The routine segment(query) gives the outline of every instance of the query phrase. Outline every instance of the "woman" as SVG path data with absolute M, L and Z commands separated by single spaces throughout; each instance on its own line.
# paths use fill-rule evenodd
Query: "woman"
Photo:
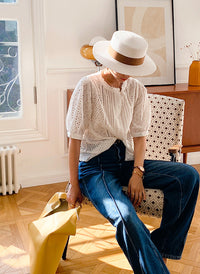
M 147 49 L 147 43 L 144 38 L 128 31 L 118 31 L 113 34 L 111 41 L 101 41 L 96 43 L 93 48 L 94 57 L 107 68 L 81 79 L 72 95 L 67 117 L 67 131 L 70 139 L 69 154 L 70 187 L 68 191 L 68 202 L 73 207 L 78 203 L 82 203 L 82 193 L 89 198 L 100 213 L 116 227 L 116 238 L 127 258 L 135 273 L 161 274 L 169 272 L 164 262 L 167 258 L 180 259 L 189 227 L 192 219 L 197 198 L 199 183 L 199 174 L 191 167 L 184 164 L 149 160 L 145 160 L 146 137 L 150 123 L 150 106 L 145 87 L 139 82 L 128 75 L 141 76 L 153 73 L 157 67 L 146 53 Z M 137 216 L 134 207 L 138 206 L 145 197 L 144 187 L 162 189 L 165 197 L 163 216 L 160 228 L 150 234 L 148 230 Z M 121 190 L 124 185 L 129 186 L 127 195 Z

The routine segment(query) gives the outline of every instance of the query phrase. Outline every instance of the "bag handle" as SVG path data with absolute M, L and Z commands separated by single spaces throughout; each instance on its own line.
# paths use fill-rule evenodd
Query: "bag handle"
M 60 206 L 61 202 L 61 198 L 62 199 L 66 200 L 67 196 L 67 193 L 65 192 L 56 192 L 50 199 L 44 209 L 39 218 L 42 218 L 46 216 L 52 211 L 56 208 Z

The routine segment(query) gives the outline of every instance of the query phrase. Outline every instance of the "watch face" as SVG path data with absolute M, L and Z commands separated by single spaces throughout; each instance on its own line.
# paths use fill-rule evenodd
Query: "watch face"
M 139 168 L 143 173 L 145 171 L 144 168 L 145 167 L 139 166 Z
M 140 166 L 136 166 L 135 168 L 137 168 L 142 172 L 144 173 L 145 172 L 144 167 Z

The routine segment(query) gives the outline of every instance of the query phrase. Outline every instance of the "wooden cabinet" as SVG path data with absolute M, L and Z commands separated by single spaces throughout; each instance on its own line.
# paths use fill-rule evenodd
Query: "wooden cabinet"
M 188 84 L 175 84 L 177 85 L 163 86 L 155 86 L 147 87 L 148 93 L 158 94 L 183 99 L 185 102 L 184 126 L 183 129 L 183 146 L 182 150 L 183 156 L 183 162 L 186 163 L 187 161 L 187 153 L 192 152 L 200 151 L 200 86 L 188 86 Z

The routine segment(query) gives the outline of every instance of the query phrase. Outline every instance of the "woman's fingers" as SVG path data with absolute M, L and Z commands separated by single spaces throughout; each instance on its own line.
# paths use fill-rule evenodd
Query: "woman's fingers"
M 134 206 L 136 206 L 138 202 L 139 198 L 139 193 L 135 192 L 134 195 L 134 201 L 133 202 Z
M 143 200 L 146 200 L 146 193 L 144 189 L 143 192 Z
M 67 193 L 67 199 L 69 208 L 74 208 L 80 206 L 83 199 L 83 197 L 81 193 L 80 188 L 79 186 L 72 186 L 71 183 Z
M 68 203 L 68 208 L 71 209 L 75 208 L 76 206 L 76 204 L 72 203 Z
M 140 192 L 139 195 L 139 197 L 137 205 L 140 205 L 143 199 L 143 192 Z
M 68 203 L 68 208 L 71 209 L 81 206 L 79 207 L 83 207 L 82 206 L 80 202 L 75 202 L 77 203 Z
M 131 193 L 131 195 L 129 196 L 134 206 L 136 206 L 140 205 L 142 201 L 146 199 L 146 196 L 144 191 L 142 192 L 135 192 Z
M 137 177 L 133 179 L 135 180 L 130 180 L 128 187 L 128 195 L 130 199 L 134 206 L 136 206 L 140 205 L 142 201 L 146 199 L 146 196 L 142 181 L 140 180 L 142 179 Z

